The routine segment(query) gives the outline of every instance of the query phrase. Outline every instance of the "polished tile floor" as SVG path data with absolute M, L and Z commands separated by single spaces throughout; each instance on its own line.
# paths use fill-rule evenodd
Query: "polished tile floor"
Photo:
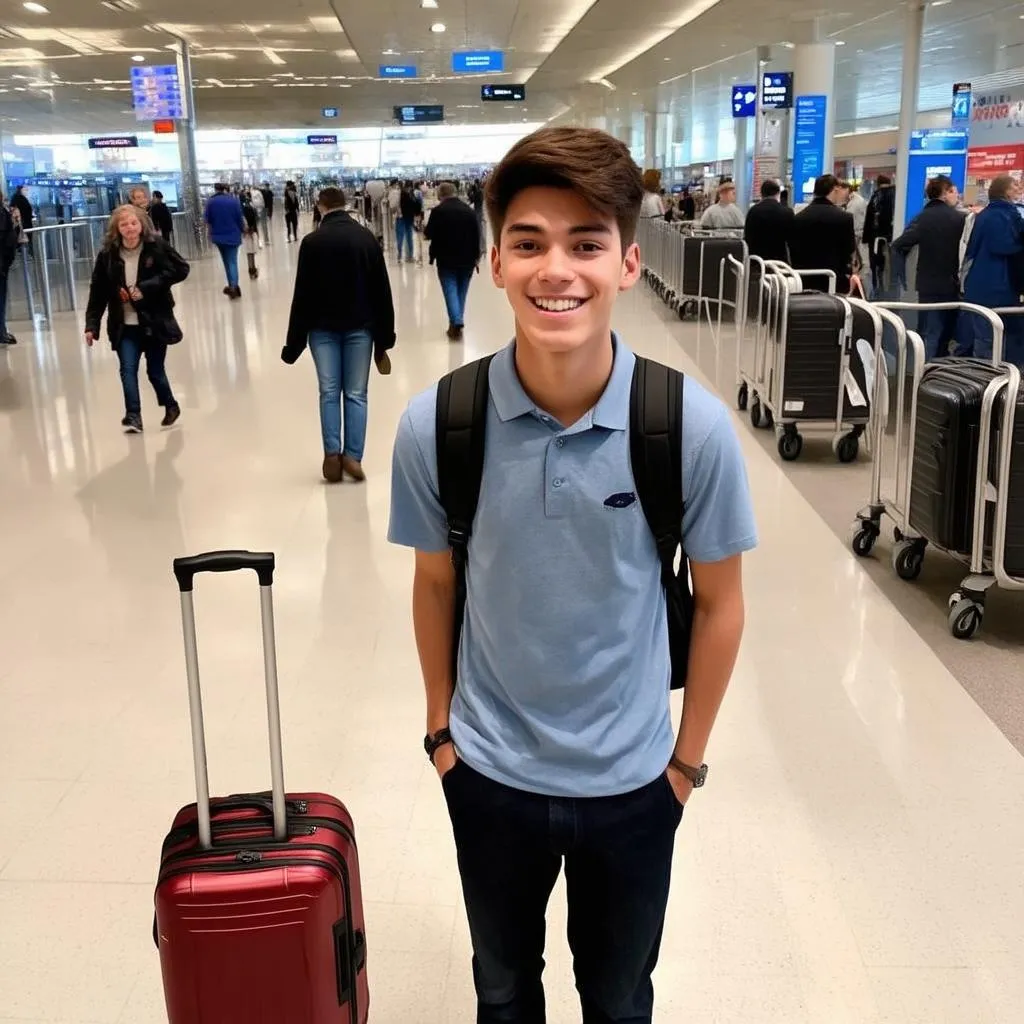
M 468 942 L 440 786 L 422 757 L 422 697 L 410 622 L 411 555 L 386 544 L 389 452 L 396 421 L 408 397 L 455 364 L 504 342 L 511 324 L 502 296 L 483 277 L 472 286 L 465 345 L 447 343 L 439 288 L 429 268 L 392 268 L 400 328 L 394 375 L 373 380 L 366 485 L 329 488 L 320 483 L 315 382 L 308 355 L 292 368 L 279 362 L 296 248 L 279 239 L 262 255 L 263 277 L 238 303 L 227 303 L 216 262 L 200 261 L 178 295 L 186 339 L 168 361 L 184 412 L 179 428 L 162 432 L 149 394 L 144 436 L 123 437 L 115 359 L 106 347 L 85 351 L 74 318 L 61 316 L 50 334 L 18 330 L 23 342 L 0 360 L 0 1020 L 154 1024 L 164 1019 L 157 957 L 151 939 L 152 889 L 160 843 L 174 810 L 192 797 L 187 712 L 172 556 L 223 545 L 273 549 L 279 557 L 277 604 L 287 780 L 290 789 L 325 788 L 346 798 L 357 819 L 364 873 L 374 1024 L 466 1024 L 474 1018 Z M 673 894 L 657 982 L 658 1021 L 703 1024 L 1003 1024 L 1020 1019 L 1024 995 L 1024 762 L 794 487 L 776 460 L 743 429 L 763 544 L 747 561 L 748 630 L 736 677 L 709 752 L 711 783 L 691 804 L 679 836 Z M 223 793 L 267 786 L 256 593 L 249 579 L 210 577 L 196 589 L 213 789 Z M 681 345 L 683 328 L 657 315 L 650 295 L 639 289 L 621 302 L 617 325 L 639 351 L 694 370 Z M 547 975 L 552 1024 L 577 1022 L 561 895 L 553 903 Z

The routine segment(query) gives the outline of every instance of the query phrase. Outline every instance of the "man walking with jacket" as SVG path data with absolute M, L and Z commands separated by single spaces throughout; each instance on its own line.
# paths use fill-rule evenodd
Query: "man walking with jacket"
M 876 180 L 876 189 L 868 204 L 862 240 L 867 248 L 873 283 L 872 297 L 880 297 L 885 287 L 886 250 L 893 240 L 896 192 L 892 180 L 888 175 L 880 174 Z M 886 244 L 878 245 L 880 240 Z
M 215 186 L 215 194 L 209 200 L 206 207 L 204 218 L 208 227 L 210 239 L 220 252 L 228 281 L 223 293 L 233 299 L 241 298 L 239 283 L 238 253 L 246 227 L 239 199 L 228 192 L 228 185 L 218 182 Z
M 763 182 L 760 191 L 762 199 L 747 212 L 744 228 L 744 238 L 750 254 L 765 260 L 789 261 L 789 240 L 791 236 L 794 214 L 791 208 L 782 205 L 780 200 L 781 188 L 777 181 L 769 179 Z
M 8 279 L 11 268 L 16 258 L 18 246 L 18 230 L 12 213 L 4 204 L 2 195 L 0 195 L 0 345 L 14 345 L 18 340 L 8 331 L 6 319 L 8 296 Z
M 346 475 L 358 482 L 366 479 L 362 465 L 367 423 L 367 392 L 371 361 L 374 357 L 382 375 L 391 371 L 387 353 L 395 344 L 394 308 L 384 255 L 374 235 L 345 212 L 346 197 L 341 189 L 330 187 L 321 190 L 317 201 L 323 217 L 319 230 L 304 236 L 300 248 L 287 339 L 281 355 L 283 362 L 293 364 L 309 344 L 318 375 L 321 427 L 324 456 L 322 472 L 327 483 L 340 483 Z M 342 438 L 342 393 L 344 397 L 344 444 Z
M 957 208 L 959 193 L 956 185 L 948 177 L 940 175 L 928 181 L 926 188 L 927 204 L 892 246 L 898 266 L 904 261 L 916 246 L 918 250 L 916 285 L 919 301 L 923 303 L 946 303 L 959 301 L 960 292 L 959 275 L 960 262 L 959 247 L 965 221 L 965 213 Z M 928 361 L 948 354 L 949 342 L 955 338 L 958 316 L 958 309 L 920 311 L 921 332 Z M 903 277 L 901 266 L 896 267 L 897 276 Z
M 450 341 L 461 341 L 463 337 L 465 303 L 473 273 L 481 256 L 480 226 L 474 209 L 459 199 L 454 184 L 444 182 L 438 192 L 440 203 L 432 212 L 423 233 L 430 244 L 430 260 L 437 263 L 439 279 L 447 308 L 449 323 L 447 335 Z
M 792 266 L 796 269 L 822 269 L 834 271 L 836 278 L 836 293 L 842 295 L 849 294 L 851 269 L 856 247 L 852 216 L 837 205 L 842 192 L 840 180 L 830 174 L 823 174 L 815 180 L 812 202 L 794 216 L 790 246 Z M 804 288 L 827 290 L 827 280 L 812 276 L 803 278 Z

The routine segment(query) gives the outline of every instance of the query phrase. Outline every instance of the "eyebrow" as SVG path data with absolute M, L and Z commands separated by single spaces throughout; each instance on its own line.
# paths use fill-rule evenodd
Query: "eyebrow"
M 598 222 L 594 223 L 575 225 L 570 228 L 569 235 L 594 234 L 611 235 L 611 229 L 608 225 Z M 539 225 L 526 222 L 517 222 L 507 226 L 506 230 L 511 233 L 519 233 L 539 235 L 545 232 Z

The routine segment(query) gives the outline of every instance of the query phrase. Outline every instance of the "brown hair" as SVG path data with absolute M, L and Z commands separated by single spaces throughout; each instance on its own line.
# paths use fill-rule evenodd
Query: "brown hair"
M 104 247 L 116 249 L 120 246 L 122 241 L 119 226 L 121 215 L 127 211 L 137 218 L 142 228 L 141 237 L 143 241 L 152 240 L 155 236 L 155 230 L 148 214 L 142 209 L 130 203 L 117 207 L 111 214 L 104 240 Z
M 643 172 L 642 179 L 643 188 L 647 192 L 651 192 L 657 194 L 661 188 L 662 175 L 660 170 L 654 169 L 648 169 Z
M 443 199 L 455 197 L 457 194 L 456 186 L 450 182 L 442 182 L 438 189 L 438 198 Z
M 572 191 L 601 215 L 615 217 L 624 249 L 634 241 L 644 189 L 640 171 L 623 142 L 597 129 L 571 127 L 541 128 L 512 147 L 488 178 L 486 189 L 486 208 L 495 238 L 500 238 L 508 208 L 517 194 L 531 187 L 553 187 Z
M 320 190 L 318 194 L 317 203 L 322 208 L 327 211 L 333 211 L 346 208 L 347 202 L 345 192 L 340 188 L 332 186 L 328 186 Z
M 1007 174 L 998 175 L 991 181 L 988 191 L 988 197 L 990 201 L 994 200 L 1007 199 L 1011 192 L 1014 182 L 1013 176 Z

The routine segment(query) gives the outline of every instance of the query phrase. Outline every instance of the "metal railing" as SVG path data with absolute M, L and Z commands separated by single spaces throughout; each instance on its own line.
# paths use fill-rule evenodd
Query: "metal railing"
M 87 216 L 62 224 L 34 227 L 23 232 L 24 240 L 9 279 L 7 319 L 12 322 L 26 321 L 51 323 L 55 314 L 79 310 L 78 284 L 88 286 L 97 255 L 102 248 L 109 216 Z M 204 234 L 195 235 L 186 213 L 173 215 L 175 234 L 173 241 L 187 260 L 201 259 L 210 250 Z

